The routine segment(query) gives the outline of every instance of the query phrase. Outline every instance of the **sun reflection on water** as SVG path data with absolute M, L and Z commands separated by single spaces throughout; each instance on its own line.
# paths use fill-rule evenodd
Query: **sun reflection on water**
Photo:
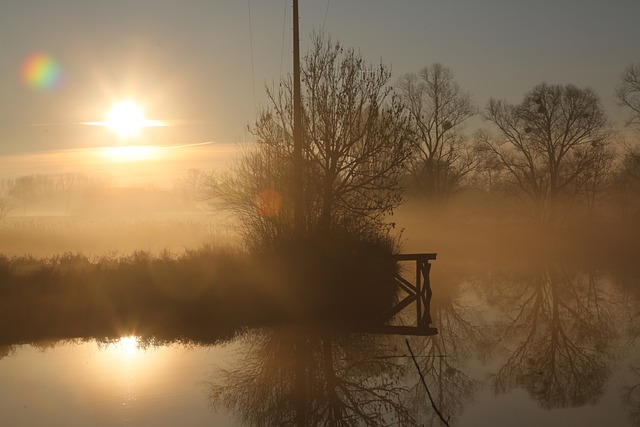
M 120 338 L 116 345 L 123 355 L 132 356 L 136 355 L 139 349 L 138 344 L 138 337 L 131 335 L 133 336 L 126 336 Z

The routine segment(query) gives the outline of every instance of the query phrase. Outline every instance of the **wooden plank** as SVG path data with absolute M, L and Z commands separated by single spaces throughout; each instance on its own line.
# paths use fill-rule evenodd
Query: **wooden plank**
M 402 289 L 409 294 L 416 294 L 418 293 L 418 289 L 411 283 L 400 275 L 396 275 L 394 278 L 396 282 L 397 285 Z
M 419 253 L 417 254 L 398 254 L 392 255 L 392 258 L 397 261 L 422 260 L 435 260 L 437 256 L 437 253 Z
M 413 294 L 408 296 L 401 301 L 389 310 L 381 317 L 381 321 L 385 321 L 391 318 L 401 311 L 410 304 L 417 299 L 417 294 Z

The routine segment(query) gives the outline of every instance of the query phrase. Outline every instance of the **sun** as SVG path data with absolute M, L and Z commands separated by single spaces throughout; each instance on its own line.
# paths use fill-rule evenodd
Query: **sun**
M 143 109 L 138 105 L 131 101 L 123 101 L 115 104 L 109 111 L 106 118 L 106 126 L 110 128 L 120 136 L 125 138 L 138 135 L 145 126 L 145 120 Z
M 167 126 L 165 123 L 159 120 L 151 120 L 146 118 L 143 107 L 133 100 L 122 100 L 113 104 L 106 114 L 105 121 L 91 122 L 85 122 L 85 124 L 106 127 L 112 130 L 119 136 L 124 139 L 132 138 L 139 135 L 145 127 Z
M 123 355 L 131 356 L 136 354 L 138 350 L 138 340 L 136 336 L 128 336 L 124 337 L 121 337 L 118 342 L 118 347 L 120 351 L 121 351 Z

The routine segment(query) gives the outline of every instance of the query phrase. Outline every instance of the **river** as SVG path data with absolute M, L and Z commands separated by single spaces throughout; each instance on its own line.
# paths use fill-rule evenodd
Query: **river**
M 296 326 L 247 330 L 234 338 L 212 344 L 182 340 L 174 342 L 155 342 L 153 337 L 133 336 L 107 339 L 96 337 L 13 344 L 0 347 L 0 426 L 111 426 L 294 425 L 366 425 L 443 425 L 435 409 L 453 426 L 565 426 L 640 425 L 640 320 L 640 276 L 637 265 L 612 266 L 522 263 L 499 268 L 476 265 L 435 264 L 432 273 L 432 319 L 440 334 L 428 337 L 318 331 Z

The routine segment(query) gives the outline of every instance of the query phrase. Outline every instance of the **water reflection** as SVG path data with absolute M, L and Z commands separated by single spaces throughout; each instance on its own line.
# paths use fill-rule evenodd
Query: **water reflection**
M 545 416 L 553 409 L 575 407 L 594 408 L 616 419 L 611 423 L 640 425 L 640 359 L 638 307 L 640 296 L 636 271 L 587 269 L 558 264 L 497 269 L 489 271 L 450 269 L 446 276 L 433 277 L 432 321 L 439 331 L 437 336 L 408 338 L 436 406 L 453 425 L 465 425 L 465 413 L 481 398 L 481 405 L 491 404 L 486 395 L 526 397 L 515 392 L 523 389 Z M 191 384 L 205 380 L 205 391 L 200 387 L 192 405 L 201 404 L 204 396 L 215 413 L 228 413 L 244 425 L 442 425 L 429 401 L 402 336 L 340 332 L 291 326 L 250 330 L 228 342 L 215 336 L 209 341 L 202 338 L 202 331 L 163 338 L 127 335 L 104 338 L 98 333 L 75 340 L 57 341 L 53 338 L 33 344 L 38 351 L 55 352 L 80 343 L 95 342 L 100 351 L 85 362 L 71 366 L 85 366 L 77 375 L 119 376 L 117 403 L 134 402 L 142 409 L 146 394 L 174 388 L 161 377 L 185 360 L 174 343 L 204 349 Z M 24 339 L 1 339 L 0 365 L 23 354 Z M 491 413 L 493 425 L 511 425 L 519 421 L 505 414 Z M 238 354 L 213 357 L 209 349 L 218 349 L 223 341 Z M 211 373 L 211 363 L 225 366 Z M 135 411 L 121 415 L 134 416 Z
M 496 392 L 503 393 L 518 387 L 525 388 L 541 406 L 547 409 L 592 404 L 601 396 L 610 373 L 610 364 L 615 356 L 614 344 L 617 336 L 615 324 L 617 309 L 615 298 L 607 282 L 602 280 L 593 269 L 581 274 L 557 265 L 529 273 L 525 275 L 507 275 L 493 279 L 494 298 L 504 314 L 504 319 L 496 324 L 496 331 L 509 350 L 507 360 L 492 379 Z
M 543 410 L 600 404 L 625 347 L 629 351 L 633 346 L 623 325 L 629 325 L 628 297 L 615 282 L 615 276 L 593 268 L 581 269 L 558 264 L 451 276 L 437 283 L 431 315 L 440 335 L 431 337 L 411 337 L 410 342 L 436 405 L 455 424 L 457 415 L 462 414 L 486 384 L 499 396 L 523 388 Z M 297 330 L 264 330 L 244 336 L 242 341 L 240 362 L 213 377 L 209 396 L 213 406 L 232 411 L 247 425 L 278 425 L 278 420 L 291 425 L 386 425 L 396 423 L 403 425 L 439 425 L 439 420 L 429 404 L 426 393 L 403 345 L 403 337 L 376 335 L 340 335 Z M 626 407 L 637 423 L 640 412 L 640 385 L 625 388 Z
M 411 338 L 410 342 L 418 361 L 421 372 L 426 373 L 425 380 L 435 402 L 440 411 L 454 423 L 469 402 L 473 401 L 475 395 L 483 385 L 482 377 L 473 377 L 467 363 L 472 357 L 476 357 L 488 349 L 487 327 L 482 316 L 482 308 L 472 301 L 474 292 L 464 274 L 457 273 L 438 277 L 437 290 L 434 294 L 431 311 L 433 322 L 438 327 L 439 335 L 425 338 Z M 421 385 L 416 372 L 411 371 L 408 380 L 413 385 L 411 389 L 413 402 L 417 410 L 418 418 L 423 425 L 442 425 L 437 415 L 428 404 L 429 400 L 425 388 Z
M 212 379 L 210 395 L 211 403 L 216 407 L 222 407 L 237 414 L 242 422 L 251 425 L 386 425 L 390 424 L 413 425 L 415 421 L 411 410 L 407 406 L 405 400 L 408 388 L 402 381 L 408 366 L 405 359 L 393 354 L 397 347 L 394 343 L 380 336 L 362 334 L 352 335 L 336 335 L 331 333 L 287 328 L 283 329 L 262 330 L 245 336 L 240 351 L 242 359 L 234 366 L 221 372 Z
M 634 425 L 640 425 L 640 366 L 632 366 L 630 369 L 630 374 L 628 378 L 632 385 L 628 384 L 623 387 L 622 398 L 630 419 Z

